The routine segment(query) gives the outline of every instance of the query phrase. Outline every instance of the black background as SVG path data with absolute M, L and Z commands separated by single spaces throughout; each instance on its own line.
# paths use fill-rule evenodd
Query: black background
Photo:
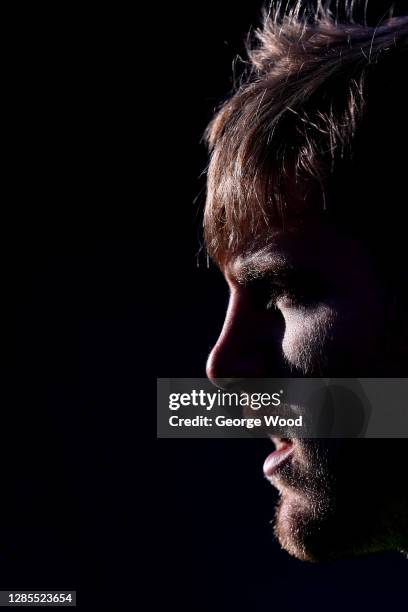
M 221 277 L 200 250 L 200 225 L 206 151 L 200 139 L 215 107 L 231 89 L 232 62 L 237 53 L 244 54 L 243 38 L 260 13 L 257 2 L 238 9 L 234 2 L 209 2 L 195 6 L 155 6 L 154 14 L 129 15 L 100 5 L 94 7 L 64 6 L 57 9 L 21 8 L 3 19 L 7 36 L 3 82 L 3 121 L 4 143 L 2 217 L 2 289 L 4 341 L 1 462 L 2 470 L 0 569 L 0 589 L 77 589 L 79 609 L 123 611 L 140 609 L 266 611 L 281 605 L 287 608 L 341 609 L 396 604 L 404 591 L 405 561 L 395 554 L 320 566 L 303 564 L 286 556 L 273 539 L 269 521 L 273 515 L 274 493 L 262 477 L 262 463 L 270 445 L 260 441 L 155 440 L 155 376 L 203 376 L 206 358 L 221 326 L 228 295 Z M 141 587 L 148 585 L 147 603 L 141 603 Z

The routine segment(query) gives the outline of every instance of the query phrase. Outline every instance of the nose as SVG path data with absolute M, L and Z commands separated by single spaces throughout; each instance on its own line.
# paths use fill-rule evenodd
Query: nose
M 284 333 L 284 320 L 279 311 L 262 309 L 252 301 L 248 292 L 242 287 L 231 289 L 230 299 L 223 327 L 220 335 L 207 360 L 206 373 L 211 382 L 218 386 L 225 387 L 230 385 L 230 379 L 269 378 L 287 375 L 287 369 L 282 350 L 282 341 Z

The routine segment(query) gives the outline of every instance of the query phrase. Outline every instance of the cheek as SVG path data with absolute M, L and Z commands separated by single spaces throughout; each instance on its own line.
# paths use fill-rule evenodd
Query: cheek
M 336 316 L 336 312 L 331 308 L 322 304 L 312 308 L 300 307 L 282 307 L 281 310 L 285 323 L 285 331 L 282 343 L 282 347 L 285 358 L 289 364 L 299 369 L 305 374 L 321 365 L 327 343 L 330 338 L 331 332 Z

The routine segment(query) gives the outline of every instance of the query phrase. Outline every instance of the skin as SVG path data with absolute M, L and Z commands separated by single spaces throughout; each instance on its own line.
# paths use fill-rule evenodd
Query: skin
M 367 377 L 400 375 L 408 370 L 407 365 L 387 334 L 387 293 L 375 259 L 366 246 L 326 219 L 323 213 L 312 218 L 298 218 L 287 224 L 284 231 L 265 235 L 223 263 L 222 270 L 230 290 L 230 298 L 223 329 L 208 359 L 207 375 L 217 386 L 228 387 L 232 380 L 289 376 Z M 275 532 L 283 547 L 297 558 L 316 561 L 372 552 L 408 549 L 408 494 L 405 486 L 406 444 L 404 440 L 291 440 L 294 449 L 289 461 L 280 466 L 270 481 L 280 492 L 280 500 L 276 511 Z M 278 447 L 280 439 L 273 439 Z

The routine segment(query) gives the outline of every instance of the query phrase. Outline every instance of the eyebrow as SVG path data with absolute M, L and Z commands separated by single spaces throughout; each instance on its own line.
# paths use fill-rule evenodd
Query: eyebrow
M 242 283 L 269 275 L 278 276 L 285 274 L 294 267 L 289 258 L 282 251 L 272 250 L 273 246 L 269 245 L 265 247 L 249 254 L 239 256 L 230 263 L 227 267 L 228 274 L 234 278 L 237 282 Z

